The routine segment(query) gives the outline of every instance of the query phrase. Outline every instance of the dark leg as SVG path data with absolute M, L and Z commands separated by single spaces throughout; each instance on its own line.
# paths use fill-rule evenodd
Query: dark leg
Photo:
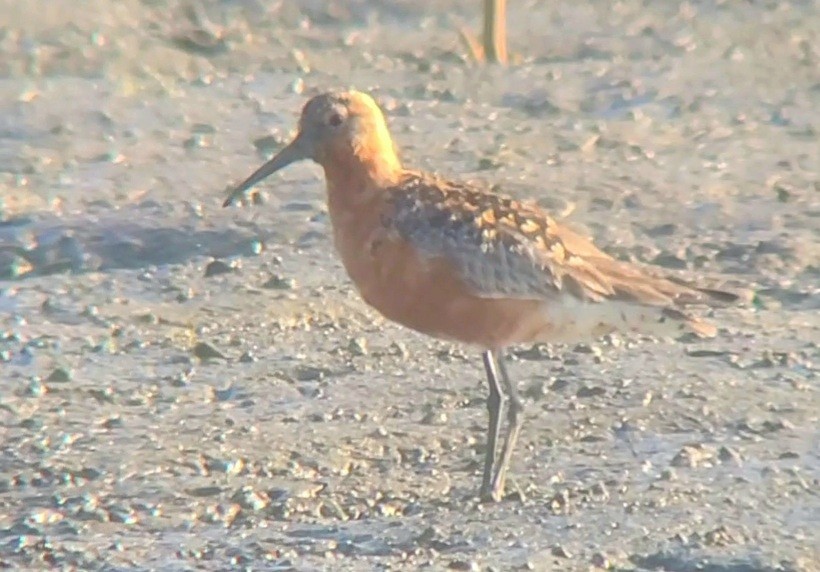
M 506 476 L 510 463 L 513 451 L 520 432 L 522 421 L 523 404 L 514 383 L 510 380 L 505 363 L 505 358 L 500 352 L 496 352 L 494 356 L 500 377 L 510 401 L 508 411 L 508 431 L 502 449 L 500 462 L 491 483 L 490 495 L 493 500 L 497 501 L 503 498 Z
M 495 470 L 497 444 L 500 430 L 502 397 L 499 380 L 501 376 L 495 354 L 491 351 L 485 351 L 482 356 L 489 387 L 489 394 L 487 400 L 489 419 L 485 459 L 484 470 L 480 494 L 482 499 L 491 498 L 493 478 Z

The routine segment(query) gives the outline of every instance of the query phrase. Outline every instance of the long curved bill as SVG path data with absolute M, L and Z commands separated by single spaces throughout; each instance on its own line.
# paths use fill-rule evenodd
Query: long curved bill
M 260 167 L 246 179 L 234 188 L 223 203 L 223 207 L 227 207 L 243 197 L 248 189 L 249 189 L 275 172 L 293 163 L 310 157 L 303 142 L 302 137 L 298 136 L 271 159 Z

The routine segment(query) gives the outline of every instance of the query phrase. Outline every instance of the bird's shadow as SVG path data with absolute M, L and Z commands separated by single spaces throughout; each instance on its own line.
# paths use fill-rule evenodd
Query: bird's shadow
M 656 571 L 682 572 L 776 572 L 784 568 L 775 568 L 765 564 L 750 556 L 746 558 L 709 558 L 705 556 L 699 557 L 695 554 L 688 551 L 663 551 L 655 553 L 631 556 L 630 560 L 639 570 Z M 616 568 L 616 570 L 636 570 L 630 567 Z
M 225 224 L 211 223 L 203 219 L 187 216 L 176 222 L 168 217 L 156 217 L 137 209 L 133 211 L 114 211 L 95 216 L 71 218 L 47 214 L 19 217 L 0 222 L 0 280 L 21 280 L 33 277 L 69 272 L 76 273 L 122 269 L 137 269 L 166 265 L 183 264 L 199 257 L 226 258 L 237 256 L 259 254 L 266 241 L 274 239 L 274 234 L 256 227 L 245 230 Z

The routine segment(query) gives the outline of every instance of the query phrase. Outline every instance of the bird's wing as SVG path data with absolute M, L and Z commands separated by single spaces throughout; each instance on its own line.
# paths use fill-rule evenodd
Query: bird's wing
M 649 275 L 636 266 L 613 258 L 600 250 L 589 240 L 558 224 L 536 205 L 525 203 L 466 184 L 450 182 L 426 174 L 409 172 L 400 183 L 389 189 L 390 212 L 383 223 L 429 258 L 444 257 L 452 264 L 475 295 L 488 298 L 548 299 L 565 292 L 581 301 L 592 302 L 615 300 L 654 306 L 674 306 L 708 301 L 709 295 L 690 287 Z

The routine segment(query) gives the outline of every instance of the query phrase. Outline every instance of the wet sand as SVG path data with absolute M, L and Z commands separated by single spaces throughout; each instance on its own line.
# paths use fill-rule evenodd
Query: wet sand
M 85 2 L 0 0 L 0 421 L 4 445 L 0 465 L 0 565 L 9 569 L 157 570 L 618 570 L 742 572 L 820 570 L 820 446 L 818 380 L 820 365 L 820 15 L 813 2 L 510 2 L 510 48 L 519 62 L 507 69 L 470 64 L 456 30 L 461 23 L 480 29 L 480 2 L 263 2 L 254 0 L 198 3 L 199 13 L 172 1 Z M 473 350 L 425 338 L 382 320 L 359 300 L 332 250 L 320 169 L 300 163 L 261 186 L 263 205 L 222 210 L 226 189 L 246 176 L 289 138 L 304 100 L 317 91 L 343 85 L 373 92 L 383 107 L 406 164 L 463 179 L 484 181 L 518 197 L 532 197 L 619 257 L 657 265 L 705 284 L 747 287 L 754 299 L 710 316 L 721 330 L 715 341 L 609 338 L 590 345 L 515 347 L 510 368 L 526 398 L 526 418 L 505 501 L 491 506 L 477 502 L 486 417 L 482 364 Z

